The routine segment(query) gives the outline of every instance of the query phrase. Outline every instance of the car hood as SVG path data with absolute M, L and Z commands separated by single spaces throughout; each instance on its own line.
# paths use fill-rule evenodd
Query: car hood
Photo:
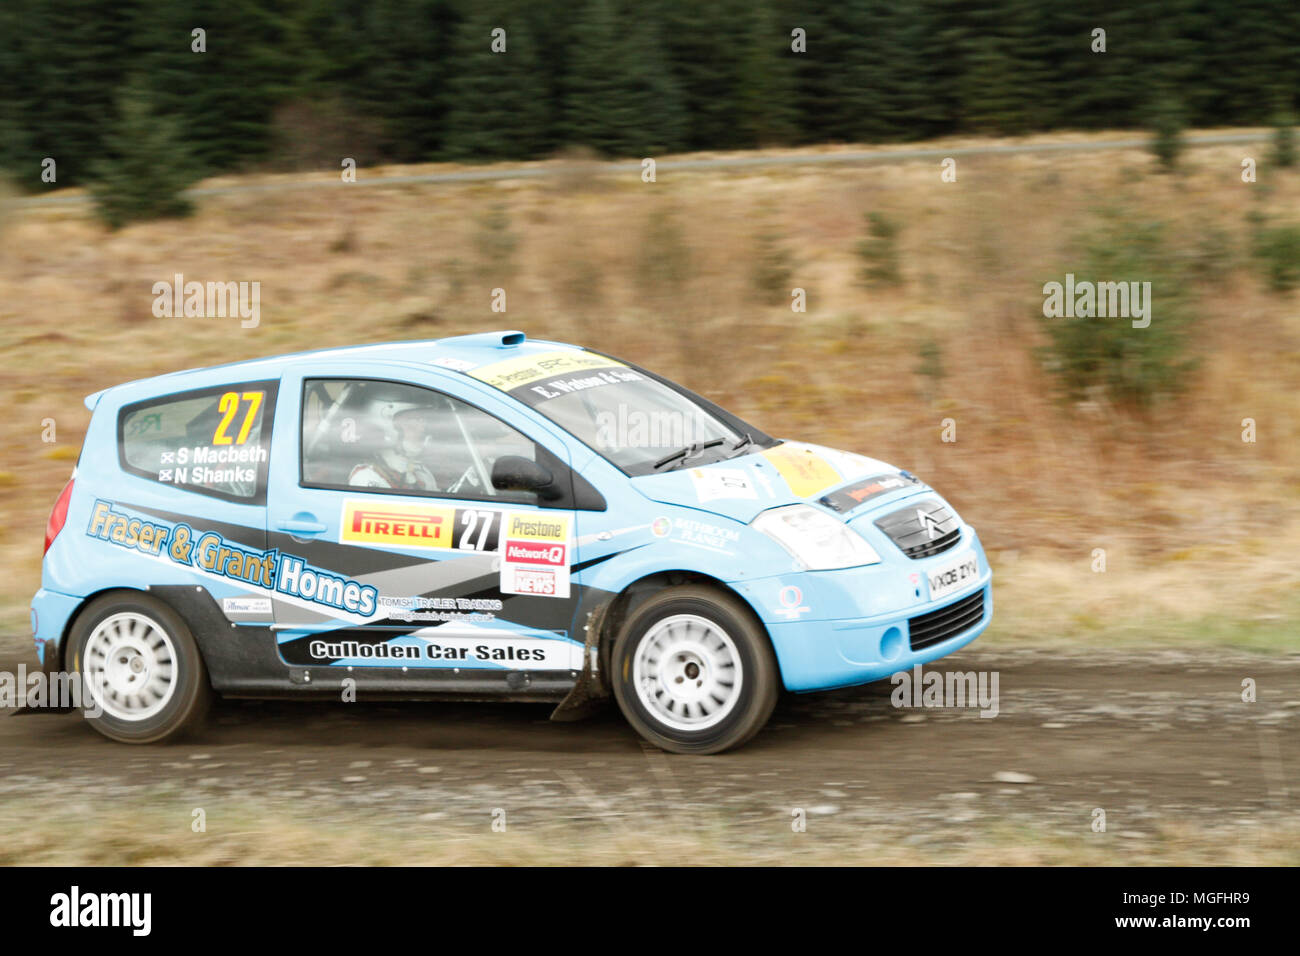
M 796 503 L 818 503 L 846 517 L 869 503 L 873 506 L 930 489 L 915 477 L 884 462 L 861 455 L 807 443 L 787 441 L 776 446 L 728 460 L 633 478 L 632 485 L 650 500 L 696 509 L 747 523 L 765 509 Z

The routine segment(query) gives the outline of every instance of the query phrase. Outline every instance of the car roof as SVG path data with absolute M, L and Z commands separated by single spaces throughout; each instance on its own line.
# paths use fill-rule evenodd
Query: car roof
M 149 390 L 163 392 L 184 389 L 186 378 L 221 369 L 257 376 L 278 376 L 286 366 L 317 358 L 333 363 L 338 362 L 377 360 L 417 368 L 433 365 L 454 371 L 463 371 L 500 360 L 561 350 L 583 351 L 580 346 L 544 340 L 529 340 L 523 332 L 514 329 L 454 336 L 440 339 L 379 343 L 314 350 L 188 369 L 119 384 L 88 395 L 84 401 L 88 409 L 94 409 L 103 395 L 114 389 L 149 386 Z

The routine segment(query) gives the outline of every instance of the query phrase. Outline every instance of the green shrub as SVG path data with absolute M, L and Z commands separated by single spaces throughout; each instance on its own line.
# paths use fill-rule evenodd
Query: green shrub
M 902 285 L 898 237 L 901 228 L 884 214 L 873 212 L 866 215 L 868 235 L 857 244 L 857 252 L 862 264 L 858 277 L 867 288 Z
M 922 394 L 928 400 L 934 400 L 946 373 L 941 342 L 933 338 L 927 338 L 920 343 L 917 349 L 918 362 L 914 370 L 923 380 Z
M 682 226 L 670 209 L 662 208 L 652 212 L 645 225 L 639 245 L 640 251 L 636 261 L 634 279 L 639 297 L 644 302 L 660 305 L 683 300 L 693 273 L 693 257 Z
M 1300 225 L 1280 225 L 1269 227 L 1260 227 L 1254 238 L 1252 253 L 1271 290 L 1277 292 L 1287 292 L 1300 285 Z
M 134 83 L 126 87 L 119 100 L 117 119 L 106 139 L 106 155 L 92 165 L 89 186 L 98 216 L 113 230 L 134 221 L 187 216 L 192 210 L 192 204 L 184 193 L 199 177 L 177 120 L 158 113 L 154 96 L 142 84 Z
M 1238 267 L 1239 259 L 1232 234 L 1211 222 L 1202 222 L 1195 228 L 1187 258 L 1191 277 L 1200 284 L 1224 282 Z
M 1288 113 L 1282 113 L 1275 120 L 1275 128 L 1273 140 L 1273 163 L 1280 168 L 1290 168 L 1295 166 L 1297 161 L 1294 133 L 1294 116 Z
M 1066 399 L 1104 398 L 1116 404 L 1143 409 L 1184 390 L 1199 360 L 1192 355 L 1194 343 L 1191 335 L 1196 319 L 1187 258 L 1168 246 L 1163 223 L 1131 222 L 1114 216 L 1099 229 L 1075 241 L 1080 253 L 1051 280 L 1064 284 L 1066 272 L 1075 274 L 1076 282 L 1150 282 L 1149 323 L 1145 328 L 1133 328 L 1131 317 L 1101 317 L 1095 313 L 1089 317 L 1047 317 L 1041 302 L 1037 313 L 1048 338 L 1039 355 Z
M 509 211 L 503 204 L 493 203 L 476 221 L 473 242 L 480 265 L 493 282 L 503 283 L 515 272 L 515 257 L 519 243 L 519 236 L 512 229 Z
M 1151 143 L 1151 149 L 1164 172 L 1171 172 L 1175 170 L 1184 147 L 1183 132 L 1186 123 L 1183 110 L 1175 99 L 1168 95 L 1161 95 L 1156 98 L 1148 110 L 1148 123 L 1153 136 Z
M 757 234 L 755 241 L 756 246 L 752 267 L 751 282 L 756 293 L 765 302 L 774 302 L 783 296 L 788 302 L 794 270 L 793 258 L 789 250 L 774 231 L 767 231 Z

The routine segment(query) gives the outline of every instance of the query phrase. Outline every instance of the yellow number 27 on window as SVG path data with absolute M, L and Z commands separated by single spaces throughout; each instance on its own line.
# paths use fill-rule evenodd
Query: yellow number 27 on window
M 232 443 L 232 439 L 227 433 L 227 429 L 237 414 L 241 404 L 241 394 L 234 392 L 227 392 L 220 397 L 218 408 L 223 416 L 214 433 L 213 445 L 226 445 Z M 264 392 L 242 392 L 242 402 L 246 407 L 242 424 L 237 435 L 233 440 L 234 444 L 242 445 L 246 442 L 253 424 L 256 419 L 264 397 Z

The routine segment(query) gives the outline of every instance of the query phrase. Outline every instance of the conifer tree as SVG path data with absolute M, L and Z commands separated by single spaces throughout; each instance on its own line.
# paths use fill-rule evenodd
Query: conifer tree
M 551 107 L 537 81 L 538 58 L 536 45 L 522 16 L 511 14 L 503 4 L 484 4 L 463 22 L 457 32 L 454 47 L 454 66 L 448 90 L 449 104 L 444 153 L 450 158 L 468 161 L 530 158 L 536 155 L 548 136 Z
M 590 0 L 573 32 L 573 45 L 565 87 L 564 131 L 569 142 L 585 145 L 610 156 L 647 156 L 680 148 L 683 132 L 681 99 L 661 43 L 662 18 L 656 5 L 632 4 L 625 13 L 608 0 Z
M 101 219 L 115 230 L 133 221 L 188 215 L 192 207 L 184 192 L 198 177 L 178 118 L 159 114 L 156 99 L 147 84 L 134 78 L 123 89 L 119 99 L 116 120 L 105 136 L 104 155 L 92 164 L 89 187 Z

